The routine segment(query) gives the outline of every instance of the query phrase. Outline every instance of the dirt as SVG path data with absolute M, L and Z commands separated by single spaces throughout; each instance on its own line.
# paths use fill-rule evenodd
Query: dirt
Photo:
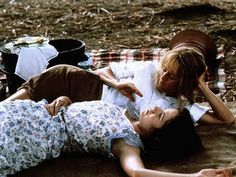
M 223 45 L 231 53 L 235 53 L 236 47 L 236 4 L 235 0 L 196 0 L 192 1 L 188 0 L 119 0 L 50 0 L 52 1 L 44 0 L 0 0 L 0 41 L 2 45 L 9 40 L 27 35 L 32 36 L 44 36 L 50 39 L 69 38 L 79 39 L 85 42 L 87 50 L 104 48 L 107 49 L 133 48 L 143 48 L 164 47 L 168 46 L 168 42 L 174 34 L 183 29 L 192 28 L 201 30 L 209 34 L 216 41 L 217 45 Z

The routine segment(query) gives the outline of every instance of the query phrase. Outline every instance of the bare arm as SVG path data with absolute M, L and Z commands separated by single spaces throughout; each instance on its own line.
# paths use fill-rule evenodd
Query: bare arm
M 224 177 L 231 177 L 232 173 L 231 169 L 209 169 L 203 170 L 197 173 L 187 174 L 175 173 L 165 172 L 147 169 L 145 168 L 143 163 L 140 157 L 140 149 L 125 144 L 123 140 L 117 140 L 113 145 L 113 154 L 117 156 L 119 159 L 122 167 L 127 174 L 128 176 L 135 177 L 186 177 L 215 177 L 219 176 Z
M 115 89 L 116 89 L 122 94 L 127 97 L 132 101 L 135 101 L 133 96 L 133 92 L 134 93 L 142 97 L 143 96 L 141 92 L 137 89 L 135 85 L 130 82 L 121 82 L 116 79 L 110 67 L 109 66 L 101 69 L 99 69 L 94 71 L 95 74 L 99 75 L 101 79 L 104 83 L 105 84 Z
M 114 88 L 115 88 L 115 87 L 117 83 L 118 82 L 113 73 L 110 67 L 108 66 L 100 69 L 96 69 L 98 70 L 92 71 L 96 74 L 99 75 L 101 79 L 104 83 L 105 84 Z
M 200 93 L 202 93 L 210 105 L 213 111 L 212 112 L 208 112 L 205 114 L 203 116 L 200 120 L 200 123 L 219 124 L 228 124 L 236 122 L 233 114 L 219 98 L 208 88 L 203 80 L 203 76 L 202 75 L 199 79 L 198 89 Z
M 6 99 L 5 100 L 13 101 L 17 99 L 22 99 L 20 100 L 26 99 L 30 99 L 30 97 L 28 93 L 27 89 L 23 88 L 19 90 L 15 93 Z

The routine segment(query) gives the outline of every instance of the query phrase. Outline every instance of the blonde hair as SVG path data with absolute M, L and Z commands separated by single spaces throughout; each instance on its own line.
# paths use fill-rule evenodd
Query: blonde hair
M 202 53 L 196 49 L 192 47 L 178 47 L 180 48 L 173 49 L 167 52 L 165 56 L 161 61 L 160 64 L 161 69 L 165 66 L 171 73 L 175 73 L 176 77 L 178 78 L 179 82 L 177 90 L 177 98 L 180 99 L 183 97 L 187 99 L 192 103 L 193 103 L 194 93 L 194 89 L 196 89 L 198 81 L 198 79 L 206 70 L 206 65 L 204 57 Z M 160 74 L 157 73 L 157 79 L 159 79 Z

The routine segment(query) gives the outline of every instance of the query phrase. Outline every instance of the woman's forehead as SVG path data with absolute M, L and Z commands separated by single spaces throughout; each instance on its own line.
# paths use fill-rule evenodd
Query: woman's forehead
M 163 67 L 169 71 L 169 72 L 173 74 L 177 74 L 178 70 L 180 66 L 177 60 L 172 58 L 173 59 L 169 58 L 165 58 L 165 60 L 164 58 L 161 64 L 162 69 Z

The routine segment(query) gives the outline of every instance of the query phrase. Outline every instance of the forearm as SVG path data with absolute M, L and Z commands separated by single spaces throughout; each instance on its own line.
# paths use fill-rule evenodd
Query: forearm
M 134 94 L 136 94 L 141 97 L 144 95 L 138 90 L 134 84 L 129 81 L 126 81 L 124 80 L 120 82 L 121 81 L 117 80 L 112 71 L 110 67 L 107 67 L 102 69 L 96 70 L 93 72 L 101 77 L 100 78 L 103 82 L 105 84 L 115 89 L 121 93 L 121 94 L 125 96 L 131 101 L 135 101 Z
M 13 101 L 18 99 L 22 100 L 26 99 L 30 99 L 30 96 L 27 89 L 25 88 L 23 88 L 21 89 L 6 99 L 6 100 Z
M 193 177 L 197 175 L 195 174 L 185 174 L 165 172 L 158 171 L 146 169 L 138 169 L 136 170 L 135 171 L 135 175 L 133 176 L 138 177 L 148 177 L 146 176 L 151 177 Z
M 221 122 L 226 123 L 232 123 L 236 120 L 235 119 L 233 114 L 225 104 L 204 84 L 200 84 L 202 85 L 199 85 L 199 89 L 198 89 L 203 95 L 210 105 L 216 118 L 220 120 Z
M 117 83 L 118 82 L 109 66 L 107 67 L 93 71 L 95 74 L 99 75 L 101 80 L 102 80 L 104 84 L 112 87 L 115 88 L 115 86 Z
M 140 148 L 134 147 L 126 144 L 123 139 L 120 139 L 115 141 L 112 147 L 112 153 L 118 158 L 119 158 L 121 165 L 126 174 L 131 177 L 216 177 L 220 175 L 220 176 L 225 177 L 232 177 L 232 170 L 228 168 L 223 169 L 205 169 L 200 171 L 200 172 L 188 174 L 183 173 L 179 173 L 165 172 L 147 169 L 145 168 L 141 158 L 140 156 L 141 150 Z
M 141 149 L 127 145 L 125 144 L 123 140 L 118 140 L 114 143 L 112 151 L 114 155 L 116 155 L 120 160 L 121 166 L 128 176 L 133 177 L 195 177 L 195 174 L 184 174 L 174 173 L 164 172 L 148 169 L 146 169 L 140 156 L 141 150 Z

